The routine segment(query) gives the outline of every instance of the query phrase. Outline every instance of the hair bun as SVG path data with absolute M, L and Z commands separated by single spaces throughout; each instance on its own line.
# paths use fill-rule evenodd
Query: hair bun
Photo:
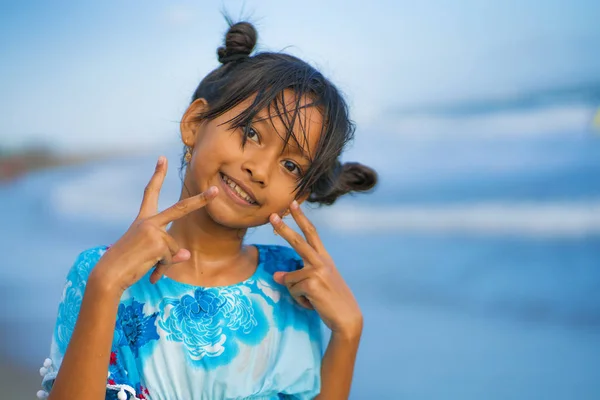
M 356 162 L 347 162 L 342 165 L 342 169 L 338 179 L 340 180 L 340 184 L 348 191 L 367 191 L 373 188 L 377 181 L 377 173 L 371 168 Z
M 231 25 L 225 37 L 225 47 L 219 47 L 217 51 L 219 61 L 223 64 L 233 61 L 248 57 L 252 52 L 257 42 L 257 32 L 253 25 L 247 22 L 239 22 Z
M 347 162 L 343 164 L 336 160 L 336 165 L 333 174 L 332 186 L 316 186 L 307 201 L 328 205 L 333 204 L 339 197 L 348 193 L 357 192 L 365 192 L 370 190 L 376 185 L 378 178 L 377 173 L 372 168 L 356 162 Z

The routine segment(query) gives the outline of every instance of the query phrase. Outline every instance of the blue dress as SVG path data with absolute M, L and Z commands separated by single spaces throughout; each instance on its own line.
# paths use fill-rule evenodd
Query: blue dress
M 272 274 L 277 271 L 295 271 L 303 266 L 301 258 L 290 248 L 271 245 L 256 245 L 259 256 L 257 271 L 250 278 L 237 284 L 220 287 L 200 287 L 182 283 L 165 277 L 153 285 L 149 282 L 150 272 L 124 292 L 119 304 L 107 377 L 107 399 L 197 400 L 204 399 L 312 399 L 320 392 L 320 369 L 323 346 L 320 320 L 316 312 L 302 308 L 293 299 L 286 288 L 273 281 Z M 74 328 L 89 273 L 108 247 L 102 246 L 89 249 L 80 254 L 69 272 L 59 308 L 49 357 L 41 370 L 43 391 L 37 392 L 40 398 L 50 392 Z

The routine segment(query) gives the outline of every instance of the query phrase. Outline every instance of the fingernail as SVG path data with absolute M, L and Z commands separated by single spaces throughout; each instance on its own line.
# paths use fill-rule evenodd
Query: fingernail
M 158 159 L 157 165 L 162 165 L 164 163 L 165 159 L 165 157 L 161 155 Z
M 283 284 L 279 282 L 279 279 L 280 281 L 283 275 L 282 272 L 278 271 L 273 274 L 273 278 L 276 283 Z
M 278 223 L 282 220 L 281 219 L 277 214 L 273 214 L 272 217 L 272 222 L 274 223 Z
M 216 194 L 218 190 L 215 186 L 212 186 L 207 189 L 206 194 L 210 196 L 211 195 Z
M 299 205 L 297 201 L 296 200 L 293 200 L 292 204 L 291 202 L 291 208 L 294 209 L 298 209 Z

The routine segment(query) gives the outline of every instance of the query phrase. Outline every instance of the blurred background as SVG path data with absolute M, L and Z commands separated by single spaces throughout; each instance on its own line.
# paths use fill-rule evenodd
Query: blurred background
M 160 154 L 168 155 L 171 169 L 160 200 L 163 209 L 177 200 L 180 188 L 178 169 L 181 152 L 178 123 L 199 80 L 217 66 L 216 51 L 228 26 L 219 12 L 224 8 L 234 17 L 249 17 L 259 30 L 259 50 L 286 51 L 315 64 L 345 92 L 358 128 L 355 142 L 343 158 L 369 164 L 380 172 L 381 183 L 374 193 L 342 199 L 334 207 L 310 211 L 311 217 L 362 306 L 366 321 L 351 399 L 600 399 L 600 2 L 588 0 L 359 1 L 135 1 L 70 2 L 58 1 L 0 2 L 0 250 L 3 260 L 0 270 L 0 380 L 3 398 L 32 399 L 40 386 L 38 370 L 49 351 L 51 334 L 66 273 L 82 249 L 116 241 L 136 216 L 143 189 Z M 267 227 L 252 230 L 247 242 L 282 243 Z

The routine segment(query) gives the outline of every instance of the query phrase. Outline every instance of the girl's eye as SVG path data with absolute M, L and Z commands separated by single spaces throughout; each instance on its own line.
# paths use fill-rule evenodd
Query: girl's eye
M 303 175 L 302 174 L 302 171 L 300 167 L 295 163 L 291 161 L 287 160 L 286 160 L 284 161 L 283 162 L 284 168 L 285 168 L 290 172 L 299 176 Z
M 244 130 L 244 132 L 246 136 L 249 140 L 256 141 L 254 142 L 260 143 L 259 135 L 258 134 L 251 126 L 247 126 Z

